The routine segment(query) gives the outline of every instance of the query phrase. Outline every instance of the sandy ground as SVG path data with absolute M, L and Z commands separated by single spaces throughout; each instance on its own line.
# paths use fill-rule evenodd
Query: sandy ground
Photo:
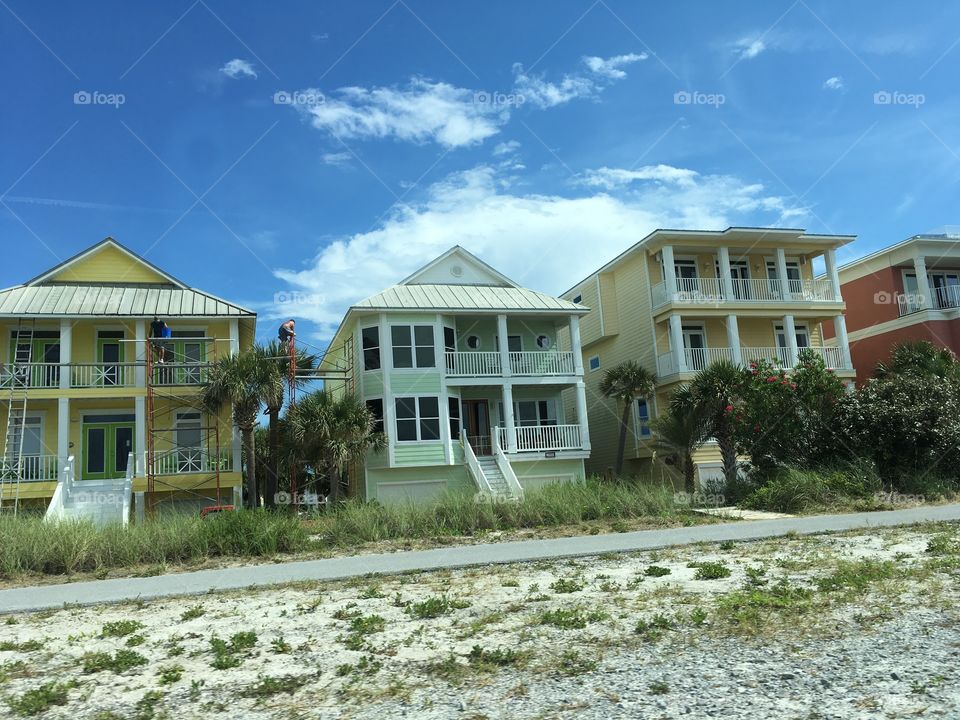
M 900 717 L 923 711 L 932 716 L 960 718 L 954 665 L 940 678 L 935 669 L 960 648 L 956 602 L 960 595 L 957 564 L 930 568 L 936 556 L 927 551 L 931 538 L 958 538 L 956 529 L 907 529 L 718 546 L 696 546 L 665 551 L 360 580 L 13 616 L 0 627 L 0 717 L 36 710 L 28 701 L 39 698 L 39 717 L 74 719 L 374 717 L 484 718 L 492 717 L 709 717 L 711 704 L 683 684 L 727 688 L 742 709 L 760 697 L 797 694 L 797 701 L 742 717 Z M 929 668 L 871 709 L 866 693 L 840 697 L 835 711 L 817 705 L 825 686 L 790 688 L 805 677 L 805 665 L 831 648 L 869 663 L 872 649 L 918 633 L 914 626 L 940 628 L 912 666 Z M 782 580 L 826 599 L 815 611 L 795 616 L 793 609 L 773 610 L 759 626 L 731 625 L 722 605 L 741 590 L 774 587 Z M 876 582 L 862 593 L 821 593 L 815 581 L 849 562 L 884 561 L 903 575 Z M 705 580 L 690 563 L 721 563 L 730 576 Z M 722 678 L 734 664 L 748 662 L 752 652 L 761 658 L 745 672 Z M 776 692 L 761 682 L 778 663 Z M 890 667 L 907 664 L 893 649 Z M 703 678 L 720 672 L 721 685 Z M 845 671 L 824 674 L 827 683 Z M 852 637 L 861 645 L 841 648 Z M 727 706 L 724 717 L 741 717 Z

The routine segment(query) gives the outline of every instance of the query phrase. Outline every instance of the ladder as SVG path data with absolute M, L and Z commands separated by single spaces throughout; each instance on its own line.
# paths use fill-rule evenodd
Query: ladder
M 19 507 L 20 487 L 24 472 L 23 454 L 26 416 L 29 390 L 33 373 L 32 367 L 35 321 L 31 320 L 28 325 L 21 321 L 18 325 L 14 340 L 14 356 L 11 364 L 10 385 L 5 441 L 0 478 L 0 512 L 11 509 L 16 516 Z M 4 507 L 4 494 L 8 484 L 14 484 L 13 504 L 9 507 Z

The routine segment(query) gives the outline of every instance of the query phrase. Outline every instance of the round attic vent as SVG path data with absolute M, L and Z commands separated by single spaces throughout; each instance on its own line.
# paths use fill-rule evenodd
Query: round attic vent
M 450 274 L 454 277 L 458 278 L 462 276 L 464 272 L 462 266 L 458 265 L 453 265 L 450 269 Z

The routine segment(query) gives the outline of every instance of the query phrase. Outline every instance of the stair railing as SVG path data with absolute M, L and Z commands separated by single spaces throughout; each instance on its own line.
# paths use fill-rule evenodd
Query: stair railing
M 500 433 L 496 430 L 494 433 L 494 455 L 497 465 L 507 484 L 510 491 L 511 498 L 518 500 L 522 500 L 524 496 L 524 491 L 512 467 L 506 454 L 503 450 L 501 442 Z
M 470 444 L 465 430 L 462 430 L 460 440 L 464 450 L 464 458 L 469 472 L 473 478 L 481 496 L 493 497 L 495 493 L 489 483 Z

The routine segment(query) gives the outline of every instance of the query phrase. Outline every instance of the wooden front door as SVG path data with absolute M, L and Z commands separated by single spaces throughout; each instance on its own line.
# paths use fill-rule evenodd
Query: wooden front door
M 488 399 L 476 400 L 465 399 L 462 404 L 465 416 L 465 424 L 468 440 L 477 456 L 492 454 L 491 426 Z

